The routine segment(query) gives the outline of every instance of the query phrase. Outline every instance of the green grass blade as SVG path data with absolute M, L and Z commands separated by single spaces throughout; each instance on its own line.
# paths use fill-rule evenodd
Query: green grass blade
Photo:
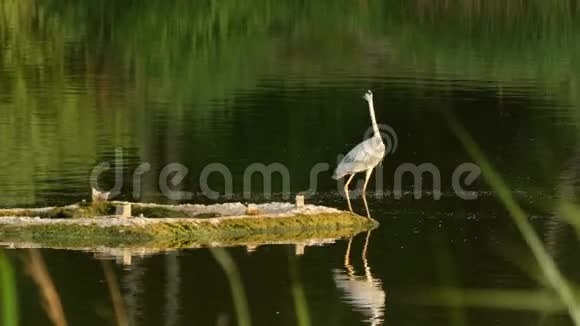
M 446 111 L 444 114 L 451 128 L 459 139 L 469 154 L 481 168 L 484 178 L 492 188 L 496 191 L 499 198 L 512 218 L 532 253 L 548 283 L 556 292 L 567 308 L 570 316 L 574 322 L 575 325 L 580 326 L 580 307 L 572 289 L 568 282 L 560 272 L 557 266 L 552 258 L 545 249 L 540 239 L 527 219 L 527 215 L 515 200 L 509 188 L 497 171 L 493 167 L 472 137 L 456 119 L 454 115 Z
M 16 283 L 13 269 L 8 259 L 5 255 L 3 251 L 0 251 L 0 279 L 1 299 L 2 325 L 7 326 L 18 326 L 18 305 Z
M 228 279 L 237 316 L 238 326 L 250 326 L 251 322 L 247 298 L 244 290 L 239 271 L 234 261 L 229 253 L 225 250 L 221 248 L 212 248 L 210 250 L 216 260 L 220 265 L 224 271 Z
M 299 276 L 299 265 L 298 261 L 295 256 L 289 256 L 289 266 L 291 283 L 293 298 L 295 306 L 297 321 L 299 326 L 311 326 L 310 319 L 305 293 Z

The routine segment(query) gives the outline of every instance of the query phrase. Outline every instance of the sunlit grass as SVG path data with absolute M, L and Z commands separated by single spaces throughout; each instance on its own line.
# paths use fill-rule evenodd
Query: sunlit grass
M 297 320 L 297 325 L 302 326 L 311 326 L 307 301 L 306 298 L 299 274 L 299 260 L 294 256 L 289 256 L 289 268 L 291 283 L 291 288 L 293 297 Z
M 557 209 L 560 214 L 559 215 L 567 222 L 574 227 L 579 237 L 580 237 L 580 206 L 566 201 L 561 201 L 558 205 Z
M 0 283 L 1 309 L 0 307 L 2 325 L 7 326 L 17 326 L 19 321 L 16 283 L 14 271 L 9 260 L 1 249 L 0 251 Z
M 211 248 L 210 250 L 216 260 L 224 271 L 228 279 L 237 316 L 237 322 L 239 326 L 250 326 L 251 322 L 247 298 L 238 268 L 231 256 L 224 248 Z
M 102 263 L 103 270 L 111 298 L 118 326 L 125 326 L 129 325 L 126 312 L 125 306 L 119 284 L 115 275 L 114 270 L 109 261 L 104 260 Z
M 38 249 L 27 249 L 28 256 L 26 265 L 30 275 L 36 284 L 38 286 L 45 310 L 53 325 L 58 326 L 64 326 L 68 325 L 64 312 L 60 297 L 60 296 L 46 267 L 43 257 Z
M 520 232 L 524 240 L 530 249 L 546 281 L 546 284 L 556 292 L 559 298 L 566 307 L 569 314 L 576 325 L 580 325 L 580 306 L 578 302 L 578 298 L 573 291 L 572 287 L 560 271 L 552 258 L 546 250 L 542 242 L 529 222 L 527 215 L 517 202 L 508 186 L 500 175 L 488 160 L 475 141 L 464 127 L 458 122 L 453 114 L 446 112 L 444 114 L 451 128 L 469 154 L 480 167 L 484 177 L 487 182 L 494 190 Z

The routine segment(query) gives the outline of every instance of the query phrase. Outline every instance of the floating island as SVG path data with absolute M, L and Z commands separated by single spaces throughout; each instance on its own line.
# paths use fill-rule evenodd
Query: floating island
M 349 212 L 323 206 L 303 205 L 303 199 L 297 199 L 296 203 L 277 203 L 255 204 L 230 203 L 209 205 L 188 204 L 180 205 L 167 205 L 108 201 L 86 202 L 65 206 L 28 209 L 0 209 L 0 246 L 21 248 L 40 247 L 97 251 L 107 248 L 135 249 L 139 251 L 183 248 L 245 246 L 250 250 L 264 244 L 292 244 L 303 246 L 328 243 L 337 239 L 348 238 L 377 227 L 379 222 Z

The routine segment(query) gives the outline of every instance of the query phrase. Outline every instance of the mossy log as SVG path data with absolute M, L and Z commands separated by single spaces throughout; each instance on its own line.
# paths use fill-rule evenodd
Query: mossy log
M 178 205 L 132 204 L 134 214 L 142 217 L 120 218 L 109 215 L 118 203 L 103 202 L 96 205 L 81 204 L 55 208 L 0 210 L 0 242 L 31 243 L 42 246 L 58 248 L 131 247 L 160 248 L 173 248 L 226 245 L 258 245 L 272 243 L 309 241 L 315 239 L 336 239 L 350 237 L 378 226 L 378 222 L 364 217 L 331 208 L 309 205 L 297 209 L 292 205 L 279 203 L 258 205 L 261 215 L 243 215 L 246 207 L 242 204 L 202 205 Z

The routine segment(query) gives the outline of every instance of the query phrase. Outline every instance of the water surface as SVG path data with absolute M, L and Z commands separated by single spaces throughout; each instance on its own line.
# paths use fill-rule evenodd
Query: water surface
M 366 265 L 362 259 L 365 235 L 353 239 L 351 260 L 355 274 L 343 265 L 347 239 L 332 245 L 308 247 L 296 261 L 312 325 L 421 324 L 527 325 L 540 319 L 555 325 L 569 324 L 564 314 L 533 310 L 471 308 L 459 309 L 415 304 L 404 298 L 411 292 L 441 286 L 487 289 L 541 289 L 515 257 L 528 257 L 516 230 L 492 190 L 480 179 L 466 189 L 478 193 L 477 200 L 464 201 L 453 192 L 451 175 L 458 165 L 472 161 L 451 131 L 442 113 L 452 113 L 464 125 L 512 188 L 559 265 L 573 279 L 579 273 L 576 234 L 556 218 L 553 200 L 577 197 L 580 30 L 576 1 L 517 3 L 495 1 L 430 4 L 422 1 L 252 1 L 136 2 L 101 1 L 97 2 L 4 0 L 0 7 L 0 207 L 62 205 L 88 198 L 90 169 L 121 154 L 120 166 L 125 176 L 119 200 L 171 202 L 159 188 L 159 172 L 169 163 L 181 163 L 190 173 L 176 188 L 194 193 L 186 202 L 211 203 L 199 187 L 200 173 L 210 163 L 221 163 L 233 173 L 233 197 L 217 199 L 250 201 L 281 200 L 311 187 L 309 175 L 314 164 L 326 163 L 330 168 L 318 175 L 316 193 L 307 201 L 345 209 L 346 205 L 330 176 L 339 156 L 361 141 L 369 125 L 368 109 L 361 97 L 366 89 L 374 90 L 378 121 L 395 129 L 399 148 L 385 159 L 380 177 L 371 184 L 371 212 L 382 225 L 370 237 Z M 208 250 L 198 249 L 134 258 L 130 267 L 116 266 L 130 318 L 135 325 L 235 325 L 235 314 L 226 277 Z M 264 246 L 249 254 L 245 248 L 229 249 L 240 269 L 254 325 L 297 324 L 289 272 L 294 251 L 291 246 Z M 44 249 L 43 254 L 61 296 L 70 325 L 99 325 L 115 323 L 100 263 L 93 254 Z M 404 178 L 402 199 L 394 198 L 395 169 L 403 163 L 432 163 L 441 172 L 441 200 L 434 200 L 432 182 L 426 177 L 419 200 L 413 197 L 413 179 Z M 25 251 L 11 250 L 17 270 L 23 326 L 49 324 L 38 299 L 38 292 L 16 258 Z M 249 198 L 243 196 L 243 171 L 253 163 L 282 163 L 290 173 L 290 187 L 284 190 L 280 178 L 274 178 L 271 195 L 256 181 Z M 131 174 L 142 163 L 151 164 L 136 195 Z M 376 300 L 353 299 L 353 289 L 360 285 Z M 223 193 L 226 188 L 219 175 L 210 176 L 209 186 Z M 113 185 L 112 173 L 99 178 L 99 186 L 105 189 Z M 355 210 L 362 212 L 362 202 L 354 199 Z

